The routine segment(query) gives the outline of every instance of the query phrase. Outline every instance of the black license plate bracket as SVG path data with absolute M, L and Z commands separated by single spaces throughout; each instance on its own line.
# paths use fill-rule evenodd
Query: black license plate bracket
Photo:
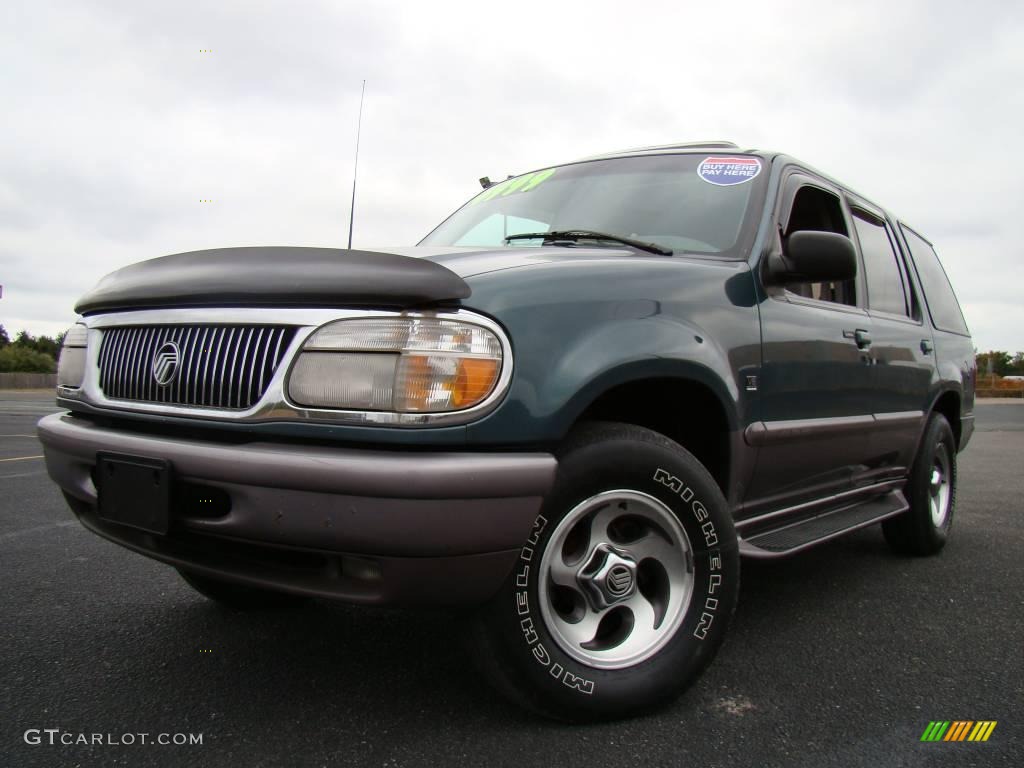
M 97 457 L 96 483 L 98 496 L 98 515 L 103 520 L 140 529 L 151 533 L 166 534 L 169 528 L 171 499 L 171 464 L 166 460 L 101 452 Z

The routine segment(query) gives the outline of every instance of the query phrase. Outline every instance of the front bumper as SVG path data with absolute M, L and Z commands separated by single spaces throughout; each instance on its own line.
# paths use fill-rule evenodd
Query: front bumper
M 80 521 L 92 531 L 123 546 L 175 566 L 238 583 L 362 603 L 466 604 L 487 600 L 508 575 L 554 479 L 557 461 L 547 453 L 479 453 L 366 450 L 264 442 L 236 444 L 149 434 L 102 425 L 77 415 L 55 414 L 40 420 L 38 428 L 50 477 L 62 488 Z M 169 460 L 177 489 L 169 533 L 163 536 L 99 519 L 94 474 L 98 451 Z M 188 504 L 184 488 L 213 489 L 230 501 L 218 515 Z

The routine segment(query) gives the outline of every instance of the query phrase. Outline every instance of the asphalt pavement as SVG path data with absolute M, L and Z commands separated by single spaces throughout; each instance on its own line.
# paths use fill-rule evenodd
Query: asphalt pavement
M 740 604 L 728 639 L 712 667 L 682 699 L 656 715 L 582 728 L 555 724 L 524 714 L 492 693 L 470 665 L 460 639 L 461 617 L 439 612 L 359 608 L 319 602 L 292 614 L 248 614 L 222 610 L 191 591 L 173 570 L 99 539 L 73 522 L 60 494 L 46 476 L 33 424 L 54 407 L 48 395 L 0 392 L 0 673 L 0 766 L 392 766 L 772 766 L 1018 766 L 1024 764 L 1024 404 L 981 404 L 974 439 L 960 459 L 960 496 L 954 536 L 940 557 L 910 560 L 890 554 L 877 526 L 782 562 L 744 564 Z M 986 743 L 920 742 L 923 731 L 934 720 L 995 720 L 997 725 Z M 202 744 L 157 744 L 179 736 L 201 734 Z

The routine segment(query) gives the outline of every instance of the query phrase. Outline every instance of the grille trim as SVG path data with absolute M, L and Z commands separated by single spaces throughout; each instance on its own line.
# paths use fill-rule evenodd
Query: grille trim
M 98 358 L 99 388 L 111 400 L 212 408 L 235 411 L 250 409 L 260 401 L 282 361 L 297 331 L 294 326 L 272 325 L 181 324 L 177 325 L 105 327 Z M 158 385 L 152 370 L 156 352 L 169 341 L 176 343 L 180 351 L 176 376 L 167 386 Z

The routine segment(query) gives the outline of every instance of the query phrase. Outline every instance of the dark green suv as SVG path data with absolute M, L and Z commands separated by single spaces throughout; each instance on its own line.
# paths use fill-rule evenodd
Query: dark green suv
M 880 207 L 789 156 L 713 143 L 639 149 L 548 168 L 489 185 L 413 248 L 374 252 L 319 248 L 230 248 L 173 255 L 129 266 L 105 278 L 76 306 L 84 319 L 68 336 L 60 361 L 58 402 L 70 411 L 40 421 L 48 468 L 83 525 L 105 538 L 174 566 L 201 594 L 235 607 L 262 607 L 322 597 L 361 603 L 421 603 L 472 606 L 471 645 L 498 688 L 538 712 L 573 720 L 620 716 L 670 700 L 689 685 L 716 654 L 736 603 L 741 557 L 775 559 L 878 522 L 897 551 L 924 556 L 940 551 L 950 532 L 956 501 L 956 457 L 972 435 L 975 377 L 971 339 L 945 273 L 926 238 Z

